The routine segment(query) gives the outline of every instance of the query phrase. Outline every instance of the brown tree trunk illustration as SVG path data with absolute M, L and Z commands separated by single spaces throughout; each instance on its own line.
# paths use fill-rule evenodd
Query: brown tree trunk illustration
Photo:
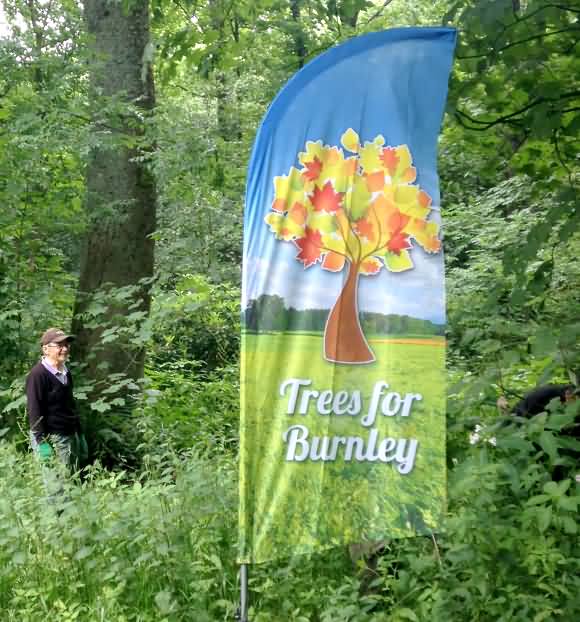
M 361 327 L 358 314 L 358 302 L 357 298 L 359 271 L 359 263 L 350 263 L 346 282 L 328 317 L 325 330 L 324 355 L 327 360 L 340 363 L 363 364 L 374 362 L 375 358 L 367 342 Z

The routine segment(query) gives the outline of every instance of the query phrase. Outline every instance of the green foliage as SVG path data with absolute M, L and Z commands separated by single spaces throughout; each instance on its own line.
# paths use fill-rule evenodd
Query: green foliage
M 504 393 L 511 402 L 536 383 L 567 379 L 578 367 L 580 288 L 578 186 L 578 12 L 571 2 L 480 0 L 409 2 L 326 1 L 152 2 L 153 30 L 158 91 L 156 117 L 147 119 L 147 137 L 119 137 L 105 124 L 89 138 L 85 43 L 77 4 L 67 1 L 47 3 L 2 0 L 13 33 L 0 42 L 0 429 L 0 608 L 6 621 L 75 620 L 231 620 L 238 597 L 235 566 L 237 421 L 241 228 L 245 171 L 255 129 L 274 94 L 299 66 L 335 43 L 361 32 L 405 25 L 452 23 L 461 29 L 440 153 L 448 284 L 449 392 L 448 413 L 449 513 L 445 534 L 388 543 L 375 571 L 354 568 L 344 549 L 251 568 L 252 620 L 265 622 L 573 620 L 580 617 L 577 515 L 580 488 L 567 470 L 572 441 L 557 432 L 575 413 L 541 416 L 520 427 L 494 428 L 496 397 Z M 147 353 L 146 377 L 136 383 L 119 373 L 98 386 L 83 380 L 83 367 L 91 360 L 75 361 L 76 390 L 94 456 L 113 470 L 92 466 L 81 485 L 68 486 L 60 517 L 47 504 L 37 465 L 26 454 L 23 376 L 38 356 L 38 335 L 49 325 L 70 325 L 78 276 L 81 238 L 86 227 L 84 173 L 90 147 L 117 146 L 156 145 L 148 160 L 159 188 L 155 281 L 96 291 L 82 319 L 108 343 Z M 137 307 L 118 313 L 141 285 L 152 289 L 152 315 Z M 100 120 L 136 112 L 116 101 L 105 101 Z M 480 434 L 498 441 L 470 446 L 467 438 L 476 424 L 487 426 Z M 553 468 L 565 469 L 566 479 L 552 482 Z
M 60 122 L 51 114 L 43 115 L 45 107 L 41 97 L 24 84 L 3 100 L 1 109 L 4 114 L 0 124 L 0 200 L 2 207 L 0 214 L 0 321 L 1 327 L 0 346 L 4 354 L 0 373 L 9 375 L 22 372 L 33 353 L 38 352 L 38 334 L 52 324 L 69 323 L 76 279 L 71 270 L 71 261 L 77 253 L 77 238 L 83 227 L 81 204 L 82 184 L 78 159 L 70 140 L 75 138 L 75 127 L 61 128 L 62 137 L 56 136 L 56 127 Z
M 161 285 L 154 296 L 151 315 L 150 328 L 152 339 L 149 361 L 152 367 L 161 366 L 170 369 L 173 364 L 178 369 L 184 362 L 193 361 L 200 363 L 205 371 L 228 365 L 237 361 L 239 354 L 240 326 L 240 293 L 238 287 L 225 284 L 216 285 L 201 275 L 184 274 L 172 289 Z
M 555 223 L 546 232 L 546 238 L 533 245 L 534 233 L 540 224 L 545 222 L 545 210 L 559 201 L 554 193 L 543 194 L 541 200 L 535 199 L 536 185 L 527 178 L 518 176 L 509 179 L 466 203 L 447 206 L 448 225 L 447 239 L 449 252 L 447 256 L 451 350 L 454 359 L 469 357 L 470 369 L 477 369 L 476 361 L 503 367 L 529 360 L 529 354 L 544 358 L 551 355 L 570 369 L 578 354 L 574 344 L 576 318 L 578 271 L 575 258 L 578 236 L 572 237 L 571 243 L 560 241 L 561 225 Z M 552 334 L 550 344 L 546 333 Z
M 137 412 L 135 423 L 142 430 L 144 446 L 148 453 L 161 453 L 169 451 L 180 453 L 185 451 L 193 445 L 207 455 L 235 455 L 238 443 L 239 401 L 239 370 L 236 365 L 204 373 L 199 370 L 199 366 L 182 360 L 163 364 L 156 368 L 147 370 L 148 384 Z
M 0 446 L 1 471 L 15 473 L 11 481 L 1 480 L 0 525 L 0 606 L 5 620 L 32 622 L 47 617 L 63 620 L 134 620 L 138 614 L 140 620 L 188 619 L 193 610 L 198 620 L 220 619 L 233 610 L 234 566 L 228 551 L 231 546 L 232 522 L 235 515 L 235 500 L 231 485 L 231 466 L 224 465 L 216 471 L 205 461 L 192 455 L 178 463 L 167 454 L 156 472 L 142 473 L 142 480 L 128 481 L 122 472 L 110 474 L 95 466 L 87 474 L 82 485 L 69 485 L 55 507 L 48 506 L 34 465 L 29 458 L 19 456 L 5 443 Z
M 22 421 L 23 401 L 23 375 L 39 355 L 39 335 L 51 325 L 69 326 L 76 283 L 75 264 L 79 250 L 79 238 L 84 228 L 82 208 L 83 183 L 80 157 L 85 139 L 84 129 L 79 121 L 79 78 L 82 71 L 78 64 L 69 62 L 76 53 L 80 35 L 68 47 L 62 43 L 73 34 L 78 36 L 79 16 L 77 5 L 66 2 L 59 7 L 14 1 L 2 3 L 8 20 L 21 16 L 13 26 L 14 37 L 0 40 L 0 349 L 0 416 L 15 432 Z
M 543 416 L 518 427 L 491 428 L 485 433 L 496 437 L 496 446 L 484 441 L 472 447 L 468 442 L 469 423 L 462 408 L 452 410 L 451 442 L 456 447 L 449 485 L 449 514 L 444 533 L 431 537 L 387 542 L 374 571 L 355 568 L 343 548 L 322 554 L 285 559 L 250 568 L 251 620 L 367 622 L 402 620 L 573 620 L 580 615 L 578 567 L 580 560 L 576 518 L 580 499 L 580 486 L 568 478 L 555 483 L 550 476 L 555 463 L 567 461 L 565 442 L 555 434 L 575 413 Z M 54 507 L 47 503 L 37 462 L 16 452 L 10 443 L 0 442 L 0 470 L 13 476 L 0 479 L 0 608 L 7 620 L 34 622 L 51 617 L 66 620 L 161 620 L 221 620 L 231 618 L 237 601 L 235 554 L 236 473 L 233 461 L 223 455 L 219 460 L 188 452 L 178 456 L 163 449 L 145 456 L 145 470 L 129 479 L 123 472 L 109 473 L 96 465 L 87 471 L 82 483 L 69 483 Z
M 467 34 L 460 41 L 458 56 L 462 70 L 455 85 L 454 96 L 461 98 L 467 96 L 458 112 L 459 121 L 476 130 L 483 131 L 502 124 L 517 142 L 521 139 L 527 141 L 517 157 L 524 172 L 548 175 L 553 174 L 553 164 L 559 160 L 572 160 L 574 156 L 573 145 L 575 136 L 570 126 L 577 115 L 578 94 L 575 79 L 579 68 L 577 55 L 565 53 L 574 47 L 579 31 L 577 12 L 570 5 L 544 2 L 540 0 L 514 3 L 510 0 L 497 0 L 493 2 L 472 0 L 456 4 L 452 13 L 459 13 L 459 22 Z M 553 148 L 540 159 L 533 156 L 542 151 L 542 141 L 549 139 Z M 479 110 L 475 108 L 471 93 L 475 90 L 482 94 Z

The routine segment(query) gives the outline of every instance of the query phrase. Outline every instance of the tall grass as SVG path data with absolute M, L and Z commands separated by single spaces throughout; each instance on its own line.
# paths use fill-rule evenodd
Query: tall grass
M 495 429 L 496 445 L 484 442 L 470 447 L 465 426 L 456 419 L 449 433 L 454 462 L 449 481 L 449 513 L 443 534 L 388 542 L 373 571 L 355 568 L 345 548 L 250 567 L 251 622 L 569 622 L 580 618 L 580 543 L 577 519 L 580 502 L 580 486 L 574 479 L 574 465 L 566 455 L 572 445 L 557 432 L 575 413 L 548 418 L 545 414 L 521 426 Z M 233 620 L 238 598 L 236 555 L 237 509 L 235 460 L 222 452 L 208 457 L 191 452 L 158 451 L 145 456 L 141 473 L 110 472 L 93 465 L 82 482 L 69 482 L 56 504 L 47 502 L 38 463 L 29 455 L 21 454 L 13 443 L 0 441 L 0 620 L 8 622 L 201 622 Z M 556 483 L 551 477 L 556 464 L 569 464 L 569 476 Z
M 236 504 L 229 467 L 210 468 L 208 462 L 191 454 L 177 461 L 167 460 L 157 463 L 158 471 L 128 482 L 123 472 L 109 473 L 93 466 L 83 483 L 68 483 L 56 503 L 51 504 L 46 499 L 37 465 L 31 457 L 18 455 L 10 444 L 5 443 L 0 445 L 0 601 L 1 619 L 17 622 L 42 620 L 83 621 L 215 620 L 222 619 L 233 610 L 235 589 L 234 549 Z
M 48 502 L 39 466 L 33 457 L 19 453 L 13 444 L 0 442 L 0 621 L 5 622 L 94 622 L 160 622 L 233 620 L 239 597 L 236 558 L 237 518 L 237 480 L 233 461 L 209 459 L 191 452 L 179 455 L 157 453 L 146 457 L 144 471 L 138 476 L 91 467 L 82 482 L 66 482 L 61 496 L 53 503 Z M 300 557 L 252 570 L 252 592 L 261 612 L 251 618 L 257 622 L 288 621 L 303 622 L 314 618 L 326 596 L 346 587 L 356 595 L 359 582 L 352 576 L 352 565 L 344 549 L 319 557 Z

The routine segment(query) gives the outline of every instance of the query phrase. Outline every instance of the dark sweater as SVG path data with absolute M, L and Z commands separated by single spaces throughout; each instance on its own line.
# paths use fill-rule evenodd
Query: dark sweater
M 515 407 L 513 411 L 516 415 L 524 417 L 530 417 L 538 414 L 546 410 L 549 403 L 556 398 L 563 402 L 565 401 L 565 393 L 570 390 L 574 390 L 574 385 L 543 385 L 527 393 L 524 397 Z
M 63 384 L 39 362 L 32 369 L 28 375 L 26 381 L 27 408 L 30 426 L 37 442 L 42 442 L 47 434 L 55 433 L 70 436 L 80 431 L 80 421 L 76 411 L 73 393 L 73 386 L 71 374 L 67 371 L 67 385 Z

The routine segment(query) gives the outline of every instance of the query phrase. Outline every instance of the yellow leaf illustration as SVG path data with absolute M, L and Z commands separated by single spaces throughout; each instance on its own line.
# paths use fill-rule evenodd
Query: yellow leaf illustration
M 407 250 L 402 250 L 399 254 L 395 253 L 387 253 L 385 256 L 385 262 L 386 266 L 390 271 L 395 272 L 402 272 L 413 268 L 413 263 L 409 253 Z
M 410 167 L 412 163 L 412 159 L 410 151 L 407 145 L 399 145 L 395 150 L 398 160 L 396 174 L 401 175 Z
M 335 234 L 328 235 L 322 235 L 322 243 L 325 250 L 333 251 L 340 254 L 345 254 L 346 247 L 343 239 Z
M 291 218 L 272 212 L 265 216 L 265 221 L 270 227 L 270 229 L 277 239 L 281 239 L 285 241 L 289 241 L 293 239 L 304 237 L 304 227 L 300 225 Z
M 371 198 L 371 193 L 369 192 L 365 178 L 357 176 L 350 191 L 346 194 L 345 201 L 346 209 L 353 220 L 358 220 L 365 215 L 368 209 Z
M 395 202 L 397 206 L 403 211 L 405 207 L 409 208 L 414 207 L 418 205 L 418 197 L 419 189 L 415 186 L 410 186 L 402 185 L 396 187 L 395 194 Z
M 315 142 L 309 140 L 306 144 L 306 151 L 299 154 L 298 159 L 301 164 L 304 165 L 308 162 L 312 162 L 316 158 L 322 162 L 323 161 L 324 147 L 322 141 L 319 140 Z
M 341 143 L 345 149 L 356 154 L 359 150 L 360 146 L 359 135 L 350 127 L 341 137 Z
M 309 228 L 318 230 L 323 234 L 335 232 L 337 228 L 337 223 L 334 215 L 324 212 L 314 212 L 314 211 L 309 214 L 307 224 Z
M 379 146 L 372 143 L 367 142 L 364 147 L 360 151 L 360 163 L 365 173 L 371 173 L 381 169 L 383 165 L 380 158 L 381 150 Z
M 279 176 L 274 178 L 275 194 L 273 208 L 277 211 L 282 212 L 288 210 L 296 203 L 304 204 L 306 200 L 305 194 L 308 188 L 302 182 L 297 180 L 297 175 L 300 179 L 300 173 L 296 168 L 291 168 L 289 176 Z

